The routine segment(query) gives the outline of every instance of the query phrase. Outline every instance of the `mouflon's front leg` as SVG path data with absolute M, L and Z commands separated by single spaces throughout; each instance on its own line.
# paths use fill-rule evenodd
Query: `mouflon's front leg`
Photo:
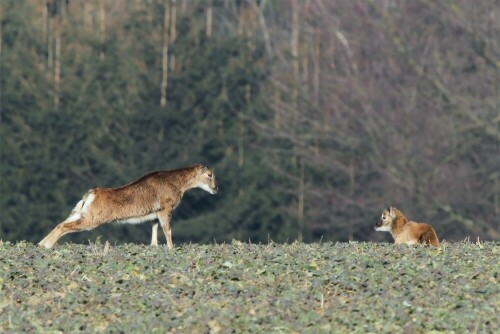
M 167 241 L 167 245 L 169 249 L 173 249 L 172 235 L 171 228 L 171 219 L 172 215 L 171 210 L 165 209 L 164 209 L 158 213 L 158 217 L 162 228 L 164 232 Z
M 158 223 L 154 223 L 152 226 L 152 231 L 151 246 L 158 246 L 158 240 L 157 235 L 158 227 Z

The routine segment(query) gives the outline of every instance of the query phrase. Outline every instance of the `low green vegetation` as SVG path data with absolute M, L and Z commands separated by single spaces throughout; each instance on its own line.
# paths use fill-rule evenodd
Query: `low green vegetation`
M 469 333 L 490 333 L 499 331 L 500 304 L 498 283 L 500 247 L 498 242 L 472 243 L 444 243 L 440 248 L 416 247 L 374 243 L 254 244 L 234 241 L 230 244 L 185 244 L 169 252 L 165 245 L 157 247 L 130 244 L 115 246 L 100 243 L 87 245 L 62 244 L 51 250 L 41 249 L 30 243 L 4 243 L 0 248 L 0 332 L 9 332 L 133 332 L 237 333 L 244 332 L 329 332 L 350 333 L 354 332 Z

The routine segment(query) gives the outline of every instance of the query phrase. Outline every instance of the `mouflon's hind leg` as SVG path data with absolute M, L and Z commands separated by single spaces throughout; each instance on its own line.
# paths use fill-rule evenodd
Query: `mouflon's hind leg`
M 95 190 L 90 189 L 76 205 L 71 212 L 68 218 L 58 225 L 43 239 L 38 244 L 47 248 L 52 248 L 59 238 L 66 234 L 83 230 L 89 230 L 94 228 L 104 221 L 103 218 L 99 221 L 90 220 L 86 217 L 88 212 L 91 208 L 91 205 L 96 196 Z
M 39 242 L 39 246 L 43 246 L 46 248 L 52 248 L 59 239 L 66 234 L 80 231 L 92 229 L 98 225 L 91 227 L 84 223 L 84 219 L 80 218 L 80 219 L 69 221 L 65 221 L 56 226 L 43 240 Z
M 158 237 L 157 239 L 158 224 L 156 221 L 152 226 L 152 231 L 151 246 L 158 246 Z
M 66 234 L 83 230 L 84 229 L 81 218 L 74 221 L 65 221 L 56 226 L 38 245 L 43 246 L 46 248 L 52 248 L 59 239 Z
M 158 217 L 167 241 L 167 245 L 169 249 L 173 249 L 171 226 L 170 221 L 171 223 L 171 210 L 167 210 L 165 209 L 159 212 L 158 213 Z
M 42 246 L 48 249 L 53 247 L 53 246 L 62 235 L 63 234 L 62 227 L 61 225 L 65 223 L 63 222 L 58 225 L 44 238 L 37 245 Z

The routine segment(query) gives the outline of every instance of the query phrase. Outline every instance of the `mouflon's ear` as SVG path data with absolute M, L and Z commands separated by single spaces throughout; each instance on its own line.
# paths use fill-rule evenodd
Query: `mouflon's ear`
M 204 173 L 208 170 L 208 167 L 204 165 L 201 165 L 200 168 L 201 172 Z

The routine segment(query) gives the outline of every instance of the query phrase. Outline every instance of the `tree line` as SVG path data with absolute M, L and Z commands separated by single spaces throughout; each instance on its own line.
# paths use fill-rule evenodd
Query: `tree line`
M 363 1 L 169 0 L 135 1 L 8 0 L 1 3 L 0 60 L 1 71 L 0 218 L 2 239 L 37 241 L 62 219 L 89 188 L 121 186 L 152 170 L 171 169 L 200 162 L 215 168 L 221 191 L 214 198 L 196 190 L 188 193 L 172 219 L 176 242 L 246 241 L 387 240 L 373 232 L 373 225 L 385 206 L 396 205 L 410 218 L 433 223 L 440 238 L 458 240 L 470 236 L 497 240 L 500 208 L 499 54 L 498 6 L 489 1 Z M 149 242 L 150 227 L 113 225 L 65 238 L 79 242 L 102 235 L 110 241 Z

